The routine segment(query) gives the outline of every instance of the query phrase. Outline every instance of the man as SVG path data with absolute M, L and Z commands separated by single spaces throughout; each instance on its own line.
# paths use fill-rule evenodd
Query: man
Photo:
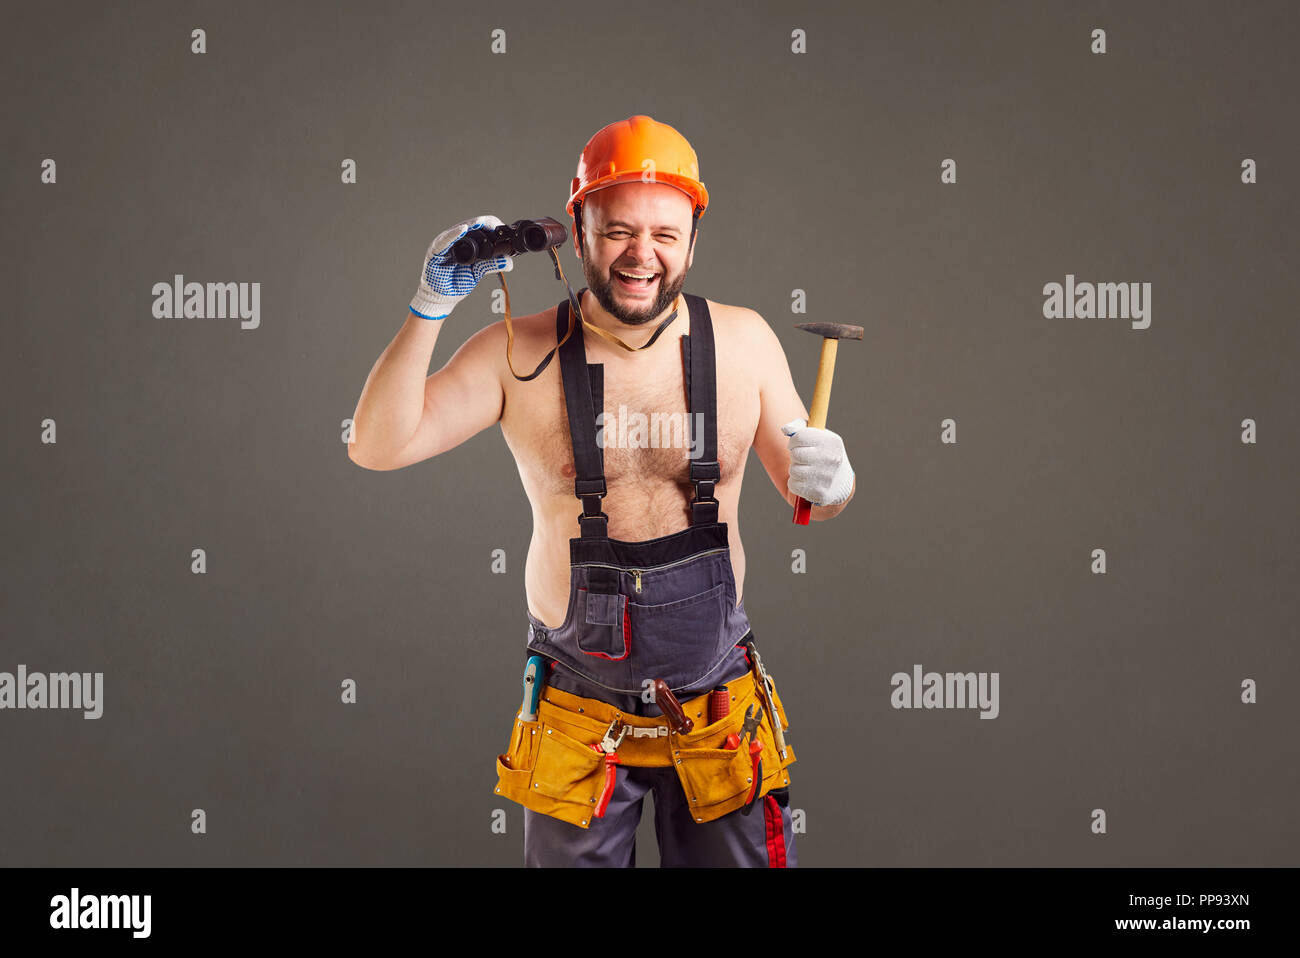
M 350 458 L 368 469 L 395 469 L 438 455 L 498 421 L 516 461 L 535 519 L 525 570 L 530 664 L 543 690 L 534 709 L 526 700 L 515 720 L 509 750 L 498 757 L 496 793 L 525 805 L 525 858 L 528 865 L 632 865 L 643 796 L 653 790 L 662 865 L 794 865 L 787 786 L 794 752 L 783 739 L 784 710 L 774 684 L 760 669 L 743 603 L 744 560 L 737 515 L 745 462 L 751 445 L 785 501 L 810 500 L 815 521 L 838 515 L 853 495 L 856 482 L 839 435 L 810 427 L 778 339 L 758 313 L 682 293 L 708 198 L 693 149 L 675 128 L 638 115 L 601 129 L 582 151 L 569 199 L 575 249 L 588 283 L 575 300 L 515 321 L 515 353 L 541 358 L 561 339 L 560 363 L 522 380 L 506 359 L 506 324 L 494 323 L 472 335 L 441 370 L 424 379 L 443 319 L 486 273 L 514 267 L 508 255 L 461 267 L 449 261 L 449 245 L 476 225 L 500 225 L 490 216 L 459 224 L 434 240 L 405 326 L 374 366 L 357 407 Z

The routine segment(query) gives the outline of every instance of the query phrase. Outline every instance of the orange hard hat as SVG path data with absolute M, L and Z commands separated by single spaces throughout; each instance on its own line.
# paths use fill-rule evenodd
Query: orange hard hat
M 673 127 L 643 115 L 637 115 L 604 127 L 591 138 L 580 155 L 566 210 L 572 216 L 576 205 L 588 192 L 621 183 L 639 181 L 663 183 L 681 190 L 692 199 L 696 219 L 708 206 L 708 192 L 699 178 L 698 159 L 689 142 Z

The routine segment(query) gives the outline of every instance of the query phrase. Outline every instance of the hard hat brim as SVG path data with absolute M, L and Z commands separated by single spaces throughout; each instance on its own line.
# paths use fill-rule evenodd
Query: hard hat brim
M 709 202 L 707 190 L 702 182 L 670 173 L 654 173 L 650 179 L 645 179 L 645 174 L 640 171 L 630 171 L 603 177 L 576 191 L 570 198 L 566 206 L 566 211 L 572 216 L 574 204 L 590 193 L 613 186 L 637 182 L 656 183 L 673 187 L 686 195 L 702 215 Z

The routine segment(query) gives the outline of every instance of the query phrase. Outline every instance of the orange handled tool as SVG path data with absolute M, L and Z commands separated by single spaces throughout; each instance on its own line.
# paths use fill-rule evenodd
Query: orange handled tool
M 743 816 L 748 816 L 752 810 L 763 780 L 763 768 L 761 756 L 763 747 L 757 736 L 757 729 L 763 713 L 761 707 L 751 704 L 747 711 L 740 739 L 742 745 L 747 738 L 749 742 L 749 751 L 751 759 L 751 790 L 741 811 Z
M 628 727 L 616 718 L 611 724 L 600 742 L 592 744 L 591 748 L 604 756 L 606 774 L 603 788 L 594 812 L 594 817 L 601 818 L 605 815 L 615 787 L 617 771 L 616 767 L 619 763 L 617 749 L 628 732 Z
M 710 725 L 717 723 L 730 714 L 730 690 L 725 686 L 716 687 L 710 692 L 708 700 L 708 719 Z
M 795 327 L 823 336 L 823 340 L 812 404 L 807 424 L 810 428 L 825 428 L 838 342 L 842 339 L 863 340 L 864 327 L 835 323 L 804 323 Z M 797 498 L 793 519 L 794 523 L 804 525 L 809 523 L 812 504 L 801 496 Z

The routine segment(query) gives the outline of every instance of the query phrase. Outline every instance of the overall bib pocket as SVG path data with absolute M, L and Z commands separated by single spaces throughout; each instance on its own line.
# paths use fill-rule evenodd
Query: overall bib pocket
M 630 654 L 630 638 L 627 613 L 628 603 L 626 596 L 618 593 L 603 593 L 580 589 L 578 608 L 586 627 L 577 630 L 577 646 L 583 653 L 614 661 L 624 661 Z
M 650 605 L 631 602 L 627 604 L 632 639 L 638 649 L 636 678 L 676 677 L 680 684 L 698 677 L 681 675 L 683 663 L 700 663 L 702 675 L 705 669 L 716 665 L 732 644 L 725 635 L 727 591 L 726 583 L 720 583 L 707 591 L 678 601 Z M 701 648 L 701 635 L 706 637 L 710 648 Z

